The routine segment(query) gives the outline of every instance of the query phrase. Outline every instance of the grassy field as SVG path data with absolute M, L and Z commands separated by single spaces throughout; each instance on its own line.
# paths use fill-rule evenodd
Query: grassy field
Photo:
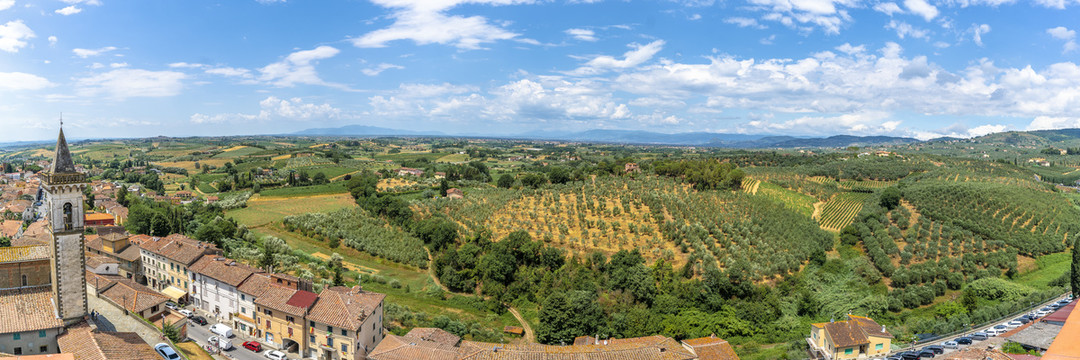
M 1013 281 L 1025 285 L 1031 286 L 1037 289 L 1042 290 L 1049 288 L 1048 284 L 1069 270 L 1071 263 L 1071 254 L 1068 252 L 1062 252 L 1042 256 L 1036 259 L 1037 269 L 1029 272 L 1018 275 Z
M 436 162 L 452 163 L 465 162 L 469 160 L 469 155 L 465 154 L 448 154 L 450 155 L 443 156 L 437 159 Z
M 814 206 L 816 199 L 810 196 L 800 193 L 788 190 L 777 185 L 767 182 L 761 182 L 758 188 L 757 194 L 767 196 L 783 203 L 788 207 L 808 217 L 813 214 Z
M 380 161 L 391 160 L 397 163 L 414 160 L 421 158 L 427 158 L 431 160 L 434 160 L 443 156 L 442 154 L 433 154 L 429 152 L 424 152 L 408 153 L 402 152 L 404 153 L 392 154 L 379 154 L 375 156 L 375 159 Z
M 174 167 L 186 169 L 190 172 L 198 172 L 199 170 L 195 168 L 196 161 L 181 161 L 179 162 L 156 162 L 153 164 L 165 167 Z M 210 158 L 197 161 L 201 165 L 211 165 L 217 167 L 223 167 L 225 163 L 233 161 L 232 159 L 224 158 Z
M 271 197 L 261 194 L 248 201 L 247 207 L 226 211 L 227 215 L 234 218 L 241 223 L 253 227 L 264 225 L 273 222 L 279 222 L 286 216 L 314 212 L 329 212 L 343 208 L 355 206 L 355 200 L 348 194 L 322 195 L 303 197 Z
M 214 156 L 213 158 L 235 158 L 247 156 L 256 153 L 264 151 L 263 149 L 253 147 L 243 146 L 236 146 L 225 150 L 221 153 Z
M 334 194 L 343 194 L 348 192 L 343 182 L 334 182 L 329 184 L 297 187 L 286 187 L 263 190 L 260 194 L 267 197 L 301 197 Z
M 185 342 L 175 344 L 180 348 L 179 349 L 188 360 L 211 360 L 215 359 L 211 356 L 196 343 L 193 341 L 189 341 Z

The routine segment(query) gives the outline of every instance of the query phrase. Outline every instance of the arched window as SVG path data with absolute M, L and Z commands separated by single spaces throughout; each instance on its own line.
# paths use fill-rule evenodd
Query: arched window
M 73 229 L 73 212 L 71 203 L 65 203 L 63 207 L 64 217 L 63 216 L 64 222 L 64 227 L 65 231 L 69 231 Z
M 22 286 L 24 287 L 28 286 L 28 279 L 27 275 L 23 274 L 22 277 Z

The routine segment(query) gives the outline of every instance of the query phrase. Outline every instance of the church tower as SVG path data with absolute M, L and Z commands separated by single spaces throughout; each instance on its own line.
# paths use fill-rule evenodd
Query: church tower
M 83 190 L 88 186 L 85 175 L 77 172 L 61 128 L 59 135 L 53 160 L 50 168 L 41 173 L 42 185 L 47 193 L 47 218 L 52 234 L 52 253 L 51 262 L 52 287 L 57 313 L 66 325 L 79 321 L 88 313 L 85 277 Z

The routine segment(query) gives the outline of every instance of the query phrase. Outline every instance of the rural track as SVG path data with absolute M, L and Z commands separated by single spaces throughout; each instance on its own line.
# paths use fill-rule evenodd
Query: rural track
M 533 330 L 529 324 L 517 310 L 513 307 L 509 307 L 509 312 L 520 322 L 525 333 L 525 340 L 531 343 L 535 343 L 535 334 Z

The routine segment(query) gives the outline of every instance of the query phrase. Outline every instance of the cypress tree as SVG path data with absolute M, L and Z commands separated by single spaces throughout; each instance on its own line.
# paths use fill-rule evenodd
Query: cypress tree
M 1071 281 L 1071 289 L 1074 297 L 1080 297 L 1080 247 L 1077 246 L 1080 245 L 1080 241 L 1074 240 L 1072 252 Z

